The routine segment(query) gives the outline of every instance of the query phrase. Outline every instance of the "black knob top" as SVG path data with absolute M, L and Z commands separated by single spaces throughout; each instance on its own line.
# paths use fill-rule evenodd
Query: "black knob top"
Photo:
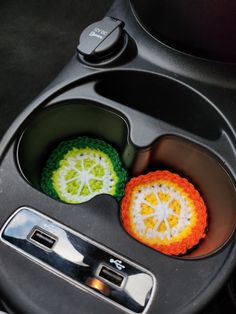
M 77 48 L 78 53 L 82 55 L 85 59 L 89 59 L 91 61 L 97 62 L 97 61 L 105 59 L 111 55 L 116 54 L 114 53 L 119 52 L 122 40 L 123 40 L 123 22 L 119 20 L 115 19 L 111 17 L 106 17 L 102 20 L 94 23 L 88 26 L 82 33 L 80 37 L 80 42 Z

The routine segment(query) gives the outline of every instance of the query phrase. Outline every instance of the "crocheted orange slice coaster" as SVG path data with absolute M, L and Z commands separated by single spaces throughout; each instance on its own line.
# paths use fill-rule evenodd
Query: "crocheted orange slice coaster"
M 121 204 L 121 217 L 122 223 L 126 231 L 133 237 L 139 241 L 163 253 L 170 255 L 180 255 L 185 253 L 199 242 L 204 237 L 207 223 L 207 213 L 205 204 L 199 193 L 188 180 L 168 171 L 156 171 L 131 179 L 127 184 L 125 190 L 125 194 Z

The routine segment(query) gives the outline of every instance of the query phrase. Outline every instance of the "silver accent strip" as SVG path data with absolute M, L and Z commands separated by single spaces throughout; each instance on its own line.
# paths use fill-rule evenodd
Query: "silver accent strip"
M 51 218 L 28 207 L 20 207 L 6 222 L 0 232 L 0 241 L 18 252 L 47 270 L 62 278 L 71 284 L 116 306 L 128 313 L 147 313 L 156 291 L 157 284 L 156 279 L 152 273 L 141 266 L 114 252 L 110 249 L 63 225 Z M 80 270 L 83 270 L 83 277 L 86 272 L 88 278 L 102 278 L 96 276 L 103 265 L 108 267 L 124 277 L 121 287 L 112 284 L 105 280 L 103 282 L 109 290 L 109 295 L 103 295 L 102 292 L 96 291 L 86 285 L 86 281 L 80 277 Z M 58 240 L 49 252 L 39 246 L 29 241 L 28 238 L 35 228 L 45 231 Z M 67 271 L 72 267 L 74 272 Z M 63 265 L 60 269 L 57 264 Z M 116 265 L 122 270 L 116 269 Z M 54 263 L 59 260 L 61 263 Z M 71 267 L 67 267 L 69 262 Z M 75 273 L 79 276 L 75 278 Z

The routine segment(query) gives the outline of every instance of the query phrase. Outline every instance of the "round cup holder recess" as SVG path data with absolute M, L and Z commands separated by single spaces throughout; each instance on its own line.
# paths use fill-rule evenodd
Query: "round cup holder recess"
M 157 169 L 167 169 L 188 179 L 198 190 L 206 203 L 208 218 L 207 232 L 206 236 L 194 249 L 189 251 L 183 258 L 197 258 L 206 256 L 215 252 L 223 246 L 230 238 L 235 228 L 236 220 L 236 213 L 234 205 L 236 200 L 235 187 L 229 175 L 217 159 L 211 153 L 199 146 L 187 140 L 174 136 L 167 136 L 162 138 L 149 150 L 140 151 L 136 156 L 133 168 L 133 172 L 135 176 L 143 173 Z
M 28 125 L 21 137 L 17 149 L 17 158 L 19 167 L 22 174 L 31 185 L 40 191 L 41 172 L 50 153 L 61 141 L 72 139 L 82 136 L 87 136 L 103 140 L 111 144 L 119 153 L 123 164 L 131 177 L 157 170 L 168 170 L 188 179 L 198 190 L 206 203 L 208 214 L 208 229 L 206 237 L 192 250 L 179 258 L 201 258 L 209 255 L 220 249 L 230 238 L 235 228 L 236 220 L 236 213 L 234 206 L 236 199 L 234 186 L 230 177 L 219 161 L 207 150 L 194 143 L 179 136 L 157 136 L 155 143 L 145 148 L 137 147 L 129 138 L 135 121 L 129 116 L 126 122 L 125 113 L 108 107 L 102 106 L 96 101 L 70 99 L 49 105 L 30 118 Z M 96 92 L 104 97 L 132 108 L 175 126 L 209 141 L 216 141 L 220 138 L 222 129 L 227 130 L 227 124 L 215 108 L 205 99 L 186 86 L 165 77 L 134 71 L 116 71 L 105 75 L 95 84 Z M 115 82 L 119 82 L 119 88 Z M 211 119 L 211 124 L 207 120 Z
M 40 189 L 41 172 L 52 150 L 57 147 L 61 141 L 73 139 L 79 136 L 87 136 L 104 140 L 112 145 L 119 153 L 126 169 L 131 164 L 134 157 L 134 150 L 132 146 L 127 143 L 128 130 L 127 125 L 123 118 L 109 110 L 99 107 L 97 103 L 89 101 L 80 100 L 78 101 L 63 102 L 46 108 L 39 113 L 34 117 L 21 137 L 18 146 L 18 164 L 24 177 L 36 188 Z

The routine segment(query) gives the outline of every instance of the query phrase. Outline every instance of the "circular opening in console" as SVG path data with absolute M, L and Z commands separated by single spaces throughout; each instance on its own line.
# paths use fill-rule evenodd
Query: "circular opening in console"
M 236 213 L 235 206 L 236 198 L 235 187 L 229 175 L 218 160 L 209 152 L 198 145 L 175 136 L 168 136 L 161 138 L 151 149 L 139 153 L 134 163 L 133 172 L 137 175 L 151 171 L 160 170 L 167 170 L 178 174 L 182 177 L 187 179 L 198 190 L 206 205 L 207 211 L 207 225 L 206 236 L 194 247 L 182 256 L 185 258 L 197 258 L 209 255 L 215 252 L 219 249 L 229 240 L 235 229 L 236 221 Z
M 117 190 L 116 182 L 124 184 L 123 179 L 117 179 L 118 173 L 122 176 L 126 176 L 124 168 L 129 168 L 133 155 L 132 147 L 127 143 L 127 136 L 128 130 L 126 122 L 117 114 L 93 102 L 76 100 L 78 101 L 67 101 L 51 105 L 32 116 L 19 142 L 17 158 L 19 167 L 23 175 L 31 185 L 40 190 L 49 191 L 48 195 L 60 200 L 71 203 L 76 203 L 75 199 L 68 201 L 58 196 L 52 187 L 51 176 L 51 171 L 54 166 L 62 172 L 67 171 L 67 187 L 72 195 L 77 188 L 75 185 L 82 184 L 79 180 L 85 176 L 90 178 L 89 184 L 84 187 L 80 195 L 96 194 L 95 191 L 108 190 L 111 184 L 111 189 L 115 194 L 120 195 Z M 99 189 L 102 183 L 110 185 Z M 59 171 L 58 173 L 58 180 L 62 183 Z M 105 183 L 100 179 L 104 177 L 107 179 Z M 65 161 L 63 155 L 68 155 Z M 110 173 L 110 167 L 112 167 L 112 173 Z M 85 148 L 90 146 L 90 150 Z M 80 178 L 76 177 L 80 174 Z M 83 201 L 86 201 L 86 196 Z

